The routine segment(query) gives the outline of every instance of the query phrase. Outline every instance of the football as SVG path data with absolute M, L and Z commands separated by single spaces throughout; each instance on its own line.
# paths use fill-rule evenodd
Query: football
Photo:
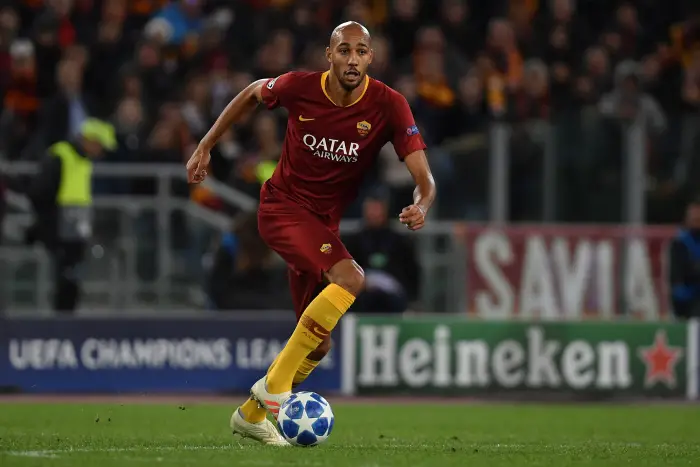
M 299 392 L 291 395 L 281 406 L 277 420 L 279 430 L 283 437 L 292 445 L 302 447 L 316 446 L 326 441 L 330 435 L 334 425 L 334 415 L 330 405 L 326 399 L 314 392 Z

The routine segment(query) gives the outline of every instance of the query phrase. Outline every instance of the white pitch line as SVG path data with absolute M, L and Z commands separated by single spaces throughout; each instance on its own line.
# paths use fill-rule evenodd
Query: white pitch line
M 57 458 L 58 456 L 56 454 L 44 451 L 11 451 L 6 454 L 13 456 L 17 456 L 35 458 Z
M 17 457 L 28 457 L 35 458 L 56 459 L 70 454 L 81 453 L 121 453 L 150 452 L 157 453 L 161 452 L 190 451 L 221 451 L 238 447 L 245 447 L 245 445 L 231 446 L 187 446 L 175 447 L 111 448 L 76 448 L 45 450 L 36 450 L 0 452 L 0 456 L 4 454 Z M 242 461 L 241 465 L 259 466 L 277 466 L 291 464 L 291 461 L 274 461 L 263 459 L 246 459 Z M 149 458 L 141 456 L 124 456 L 123 460 L 127 462 L 164 462 L 164 457 Z M 303 461 L 303 465 L 317 467 L 322 467 L 321 463 L 311 460 Z M 188 462 L 182 458 L 181 462 Z M 169 458 L 167 462 L 173 462 Z
M 32 457 L 55 457 L 62 454 L 81 453 L 96 453 L 147 452 L 161 452 L 178 451 L 182 450 L 187 451 L 212 451 L 232 449 L 236 447 L 231 445 L 221 446 L 186 446 L 177 447 L 173 446 L 155 447 L 108 448 L 72 448 L 62 449 L 40 450 L 14 451 L 5 452 L 5 454 L 13 456 Z
M 445 442 L 439 445 L 426 443 L 413 443 L 390 442 L 385 446 L 389 448 L 409 449 L 413 448 L 428 449 L 433 449 L 447 447 L 471 448 L 496 450 L 500 449 L 507 450 L 520 450 L 530 448 L 553 449 L 566 449 L 588 447 L 591 443 L 573 443 L 551 444 L 527 443 L 460 443 L 458 440 L 453 442 Z M 649 444 L 645 445 L 637 442 L 603 442 L 601 443 L 594 443 L 601 447 L 628 448 L 639 448 L 643 447 L 662 448 L 674 447 L 668 443 L 656 444 Z M 379 445 L 372 443 L 372 447 L 378 447 Z
M 239 444 L 238 445 L 204 446 L 191 445 L 179 446 L 147 447 L 112 448 L 74 448 L 43 450 L 9 451 L 4 452 L 0 451 L 0 455 L 6 455 L 23 457 L 50 458 L 73 453 L 122 453 L 145 452 L 200 451 L 221 451 L 239 448 L 243 448 L 247 446 Z M 529 448 L 550 449 L 567 449 L 587 447 L 592 443 L 570 443 L 556 444 L 520 443 L 460 443 L 456 441 L 452 443 L 447 442 L 440 445 L 424 443 L 410 443 L 390 442 L 383 445 L 388 448 L 411 449 L 433 449 L 450 446 L 462 448 L 473 448 L 489 450 L 520 450 Z M 626 448 L 673 448 L 673 444 L 666 443 L 656 444 L 646 444 L 635 442 L 607 442 L 597 443 L 593 442 L 601 447 Z M 251 465 L 267 465 L 267 461 L 259 459 L 255 461 L 246 462 Z M 372 447 L 381 447 L 381 445 L 370 443 Z M 312 463 L 306 465 L 317 465 Z

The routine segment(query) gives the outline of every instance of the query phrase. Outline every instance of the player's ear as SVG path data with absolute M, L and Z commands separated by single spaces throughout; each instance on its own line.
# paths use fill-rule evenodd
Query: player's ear
M 330 63 L 332 62 L 331 57 L 331 51 L 330 47 L 326 47 L 326 57 L 328 62 Z
M 370 48 L 369 53 L 369 59 L 368 64 L 371 64 L 373 60 L 374 54 L 374 50 Z

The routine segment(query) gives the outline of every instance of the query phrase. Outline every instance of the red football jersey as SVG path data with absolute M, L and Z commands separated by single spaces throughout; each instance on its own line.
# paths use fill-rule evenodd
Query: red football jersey
M 406 99 L 400 94 L 381 82 L 366 76 L 361 96 L 349 106 L 341 107 L 335 105 L 326 92 L 325 85 L 329 72 L 289 72 L 267 82 L 262 89 L 263 102 L 271 109 L 281 105 L 289 111 L 286 134 L 279 163 L 272 177 L 267 183 L 299 204 L 317 214 L 330 225 L 337 225 L 347 207 L 356 197 L 364 175 L 372 166 L 381 148 L 388 142 L 392 143 L 400 159 L 415 151 L 426 148 Z

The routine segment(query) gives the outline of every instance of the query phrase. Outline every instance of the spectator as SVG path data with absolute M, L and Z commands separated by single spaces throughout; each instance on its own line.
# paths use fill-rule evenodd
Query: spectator
M 367 0 L 350 0 L 345 7 L 342 16 L 342 21 L 347 21 L 352 20 L 357 21 L 369 28 L 375 28 L 372 12 Z
M 56 312 L 71 314 L 75 311 L 79 301 L 81 277 L 79 271 L 87 244 L 93 233 L 92 192 L 92 161 L 99 158 L 106 152 L 116 149 L 114 129 L 110 124 L 93 118 L 88 118 L 81 125 L 76 136 L 67 141 L 61 141 L 51 145 L 38 173 L 26 190 L 36 215 L 36 223 L 27 234 L 30 242 L 41 241 L 54 258 L 55 278 L 53 307 Z
M 454 138 L 484 131 L 489 121 L 488 114 L 483 83 L 476 71 L 472 70 L 460 78 L 457 87 L 457 99 L 456 104 L 453 110 L 454 116 L 449 120 L 448 131 L 448 136 Z
M 162 42 L 179 46 L 185 45 L 189 41 L 196 41 L 202 29 L 201 6 L 201 0 L 176 0 L 166 6 L 156 14 L 146 27 L 147 32 L 153 32 Z
M 404 312 L 418 298 L 419 278 L 419 269 L 414 248 L 406 237 L 393 231 L 389 225 L 388 207 L 389 203 L 388 194 L 384 188 L 377 188 L 366 197 L 363 207 L 364 227 L 360 233 L 345 237 L 344 242 L 349 252 L 365 269 L 366 289 L 354 305 L 353 310 L 363 312 Z
M 40 102 L 37 93 L 37 75 L 36 60 L 33 44 L 29 40 L 17 39 L 10 48 L 10 80 L 5 90 L 3 102 L 3 110 L 0 116 L 0 150 L 4 151 L 13 159 L 18 159 L 29 143 L 37 125 L 38 110 Z
M 213 119 L 211 112 L 211 97 L 206 76 L 197 76 L 189 80 L 186 94 L 187 96 L 182 108 L 182 114 L 191 135 L 197 140 L 201 139 L 207 132 Z
M 626 61 L 619 64 L 615 71 L 615 78 L 616 82 L 614 90 L 602 98 L 600 108 L 603 115 L 614 118 L 622 122 L 631 122 L 637 119 L 643 119 L 647 124 L 649 129 L 657 133 L 663 131 L 666 126 L 666 118 L 657 101 L 651 96 L 643 91 L 640 84 L 639 66 L 634 62 Z
M 619 51 L 624 57 L 634 59 L 640 59 L 644 50 L 648 50 L 647 42 L 648 36 L 643 30 L 639 21 L 638 11 L 633 3 L 629 2 L 623 2 L 616 11 L 615 22 L 610 29 L 614 31 L 619 35 L 620 41 Z
M 33 24 L 32 36 L 36 49 L 36 55 L 37 65 L 40 72 L 38 75 L 38 83 L 39 93 L 42 98 L 49 98 L 54 95 L 58 88 L 56 81 L 56 70 L 62 56 L 63 50 L 59 38 L 59 22 L 55 16 L 48 12 L 37 17 Z
M 441 8 L 440 15 L 440 24 L 442 31 L 450 45 L 456 48 L 459 54 L 471 60 L 475 60 L 478 49 L 483 45 L 481 38 L 483 33 L 470 16 L 470 11 L 469 6 L 466 2 L 459 0 L 443 0 L 440 4 Z
M 41 135 L 42 141 L 46 147 L 58 141 L 74 138 L 79 133 L 81 126 L 88 116 L 98 114 L 94 99 L 83 91 L 83 69 L 76 61 L 64 60 L 58 65 L 57 80 L 59 88 L 59 93 L 44 104 L 41 117 Z
M 572 0 L 554 0 L 549 3 L 551 7 L 548 12 L 540 17 L 536 29 L 540 32 L 539 47 L 540 50 L 545 50 L 558 41 L 552 39 L 552 33 L 559 32 L 569 39 L 569 43 L 573 54 L 580 56 L 583 52 L 590 42 L 588 28 L 585 22 L 579 21 L 575 15 L 576 11 L 576 3 Z
M 506 99 L 501 93 L 508 91 L 513 91 L 519 87 L 522 79 L 523 67 L 523 57 L 518 48 L 514 31 L 510 23 L 504 19 L 495 19 L 490 23 L 486 48 L 485 50 L 494 66 L 489 78 L 504 82 L 505 88 L 499 91 L 500 99 Z
M 140 76 L 139 71 L 136 67 L 129 65 L 124 65 L 119 72 L 119 84 L 116 88 L 120 91 L 117 94 L 118 98 L 117 101 L 122 98 L 132 98 L 137 99 L 143 103 L 148 113 L 154 108 L 153 101 L 145 94 L 143 82 Z
M 313 44 L 319 39 L 318 34 L 318 30 L 316 26 L 316 21 L 312 7 L 308 3 L 302 2 L 298 2 L 293 6 L 291 31 L 294 36 L 294 58 L 296 62 L 303 61 L 302 58 L 307 44 Z
M 184 158 L 185 153 L 191 143 L 192 138 L 185 120 L 176 104 L 172 103 L 167 103 L 162 106 L 159 114 L 159 118 L 148 138 L 147 143 L 147 149 L 146 160 L 163 163 L 180 163 Z
M 545 64 L 537 59 L 525 62 L 524 69 L 523 85 L 511 95 L 509 115 L 514 123 L 511 138 L 511 175 L 510 179 L 511 189 L 511 218 L 518 220 L 530 220 L 540 217 L 538 210 L 541 204 L 536 201 L 541 197 L 541 160 L 546 142 L 544 125 L 550 115 L 550 100 L 549 73 Z
M 117 83 L 115 79 L 123 63 L 127 61 L 132 54 L 135 45 L 125 26 L 127 7 L 125 0 L 107 0 L 103 5 L 101 13 L 101 19 L 97 27 L 96 39 L 91 41 L 90 52 L 91 57 L 90 64 L 86 72 L 85 84 L 92 92 L 94 98 L 99 102 L 108 102 L 112 105 L 115 101 L 113 93 L 114 88 Z
M 682 90 L 683 108 L 684 112 L 682 124 L 683 128 L 680 150 L 681 155 L 676 172 L 676 179 L 679 185 L 693 190 L 700 175 L 700 47 L 691 54 L 684 71 Z
M 262 113 L 257 116 L 254 122 L 253 130 L 254 134 L 254 143 L 258 158 L 261 160 L 274 160 L 278 159 L 282 148 L 281 136 L 277 120 L 271 113 Z
M 141 153 L 144 149 L 146 136 L 146 124 L 143 107 L 138 99 L 126 98 L 121 101 L 113 118 L 117 143 L 117 149 L 106 154 L 102 161 L 107 163 L 122 162 L 139 162 Z M 95 194 L 129 195 L 135 192 L 133 185 L 128 179 L 109 177 L 94 177 L 93 188 Z
M 379 153 L 380 165 L 380 178 L 385 184 L 388 192 L 386 197 L 388 212 L 399 215 L 398 214 L 404 206 L 402 204 L 404 200 L 412 198 L 415 187 L 415 183 L 410 173 L 407 171 L 404 163 L 400 161 L 392 144 L 386 144 Z
M 258 52 L 256 64 L 257 74 L 261 76 L 277 76 L 288 71 L 292 65 L 294 47 L 292 35 L 286 31 L 280 30 L 274 33 L 268 42 L 262 45 Z
M 44 6 L 41 13 L 38 17 L 38 21 L 48 21 L 49 17 L 56 30 L 59 48 L 65 49 L 75 44 L 77 40 L 77 31 L 70 14 L 73 12 L 74 0 L 48 0 L 44 2 Z M 86 26 L 84 23 L 79 26 Z
M 257 115 L 253 123 L 253 137 L 247 157 L 236 166 L 233 185 L 237 188 L 253 197 L 258 197 L 262 185 L 271 175 L 281 152 L 282 145 L 277 121 L 274 115 L 269 113 L 262 113 Z
M 208 277 L 209 297 L 214 308 L 221 311 L 236 310 L 283 309 L 289 306 L 289 298 L 280 293 L 270 294 L 270 290 L 285 290 L 271 267 L 273 260 L 272 252 L 260 238 L 257 227 L 257 215 L 253 213 L 239 216 L 231 231 L 223 235 L 211 256 Z
M 586 50 L 583 68 L 583 72 L 575 84 L 574 96 L 580 105 L 586 106 L 591 105 L 596 105 L 599 101 L 601 97 L 611 89 L 612 84 L 610 76 L 610 70 L 609 57 L 606 50 L 601 47 L 593 47 Z
M 372 47 L 374 54 L 372 64 L 372 77 L 381 81 L 388 82 L 392 82 L 394 77 L 393 71 L 391 65 L 391 46 L 386 37 L 379 35 L 372 38 Z
M 230 66 L 232 59 L 228 53 L 225 40 L 225 35 L 227 23 L 231 18 L 224 18 L 220 20 L 216 19 L 209 20 L 205 23 L 198 49 L 187 62 L 187 71 L 190 73 L 196 73 L 200 70 L 208 73 L 213 72 L 220 76 L 226 72 L 230 71 Z
M 512 118 L 516 121 L 542 121 L 548 119 L 550 106 L 549 79 L 549 75 L 547 67 L 541 60 L 534 60 L 526 62 L 524 72 L 524 85 L 514 92 L 510 102 L 512 106 L 511 111 Z M 555 79 L 557 79 L 557 72 L 553 73 Z M 568 75 L 568 70 L 563 73 Z
M 10 80 L 11 76 L 11 60 L 10 47 L 17 37 L 19 30 L 19 19 L 15 10 L 9 7 L 0 8 L 0 90 L 4 91 Z
M 212 172 L 212 176 L 218 180 L 225 182 L 230 182 L 232 175 L 235 171 L 236 165 L 244 155 L 244 149 L 239 140 L 237 134 L 233 127 L 223 134 L 217 145 L 212 152 L 211 168 Z
M 454 52 L 446 43 L 443 35 L 439 28 L 431 26 L 424 28 L 418 32 L 417 42 L 413 60 L 413 74 L 415 78 L 417 95 L 419 102 L 418 106 L 424 116 L 422 123 L 424 128 L 423 137 L 427 144 L 440 144 L 446 135 L 445 129 L 441 122 L 446 119 L 455 103 L 456 99 L 456 94 L 453 87 L 456 78 L 462 70 L 461 64 L 454 57 Z
M 145 133 L 147 122 L 144 108 L 140 100 L 132 97 L 125 97 L 119 104 L 114 118 L 117 136 L 120 151 L 117 155 L 116 160 L 125 161 L 136 161 L 141 153 L 146 134 Z
M 160 45 L 153 41 L 145 40 L 136 46 L 135 70 L 141 82 L 141 86 L 144 97 L 154 101 L 156 103 L 162 103 L 173 97 L 173 77 L 176 71 L 171 64 L 166 63 L 163 57 L 163 51 Z
M 128 8 L 129 15 L 127 19 L 131 30 L 141 30 L 152 16 L 157 12 L 161 10 L 170 3 L 170 0 L 131 0 L 128 2 L 129 10 Z
M 386 26 L 387 32 L 393 39 L 395 58 L 399 62 L 409 57 L 414 49 L 415 36 L 415 32 L 421 26 L 421 22 L 418 16 L 419 10 L 419 4 L 418 0 L 391 0 L 393 13 Z
M 686 211 L 685 224 L 671 245 L 669 266 L 670 272 L 670 287 L 672 294 L 673 313 L 678 319 L 700 318 L 700 198 L 696 198 L 689 203 Z

